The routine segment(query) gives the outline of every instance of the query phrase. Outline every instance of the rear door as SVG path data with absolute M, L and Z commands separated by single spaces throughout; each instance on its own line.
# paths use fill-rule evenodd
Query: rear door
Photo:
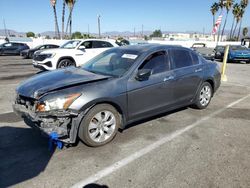
M 157 112 L 156 111 L 171 105 L 173 96 L 172 92 L 173 84 L 172 75 L 172 71 L 170 71 L 170 64 L 167 52 L 165 51 L 157 51 L 157 52 L 150 54 L 142 63 L 139 68 L 135 71 L 135 75 L 129 79 L 128 84 L 128 113 L 129 119 L 139 119 L 145 116 L 151 115 Z M 148 80 L 138 81 L 135 77 L 136 73 L 141 69 L 151 69 L 151 75 Z
M 195 96 L 198 89 L 202 82 L 203 78 L 203 67 L 199 60 L 199 59 L 196 53 L 192 52 L 191 50 L 179 48 L 175 48 L 169 50 L 172 65 L 174 73 L 175 85 L 173 92 L 175 103 L 178 104 L 187 103 L 191 101 L 194 97 Z

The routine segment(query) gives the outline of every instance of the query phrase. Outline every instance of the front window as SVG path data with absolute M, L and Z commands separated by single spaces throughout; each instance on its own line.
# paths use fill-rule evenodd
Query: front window
M 168 71 L 170 68 L 168 56 L 166 52 L 167 51 L 160 51 L 155 53 L 154 53 L 148 56 L 146 59 L 139 68 L 140 69 L 149 69 L 151 70 L 151 74 L 156 74 Z
M 69 49 L 73 49 L 77 47 L 80 42 L 81 41 L 75 40 L 71 40 L 73 41 L 69 41 L 62 45 L 60 48 Z
M 138 57 L 138 52 L 118 49 L 113 49 L 105 52 L 99 55 L 85 64 L 83 65 L 83 69 L 94 73 L 119 77 L 126 73 L 134 63 Z

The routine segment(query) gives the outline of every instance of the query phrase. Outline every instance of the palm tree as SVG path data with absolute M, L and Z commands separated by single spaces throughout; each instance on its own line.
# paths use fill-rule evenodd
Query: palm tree
M 224 34 L 224 31 L 227 23 L 228 15 L 229 12 L 232 7 L 233 3 L 233 0 L 226 0 L 225 4 L 224 2 L 224 6 L 226 9 L 226 16 L 222 31 L 221 36 L 221 41 Z
M 237 2 L 234 6 L 233 12 L 234 16 L 235 21 L 236 19 L 236 24 L 232 34 L 232 38 L 233 37 L 235 36 L 235 32 L 239 22 L 241 18 L 241 11 L 242 11 L 241 7 Z
M 56 9 L 56 0 L 50 0 L 53 10 L 54 14 L 55 24 L 55 36 L 58 38 L 60 38 L 60 35 L 58 23 Z
M 239 40 L 241 28 L 243 15 L 244 15 L 245 9 L 241 7 L 240 9 L 239 16 L 239 21 L 240 23 L 238 31 L 237 40 Z
M 68 28 L 69 30 L 69 35 L 71 38 L 72 28 L 72 14 L 74 7 L 74 6 L 76 2 L 76 0 L 69 0 L 65 3 L 68 5 L 69 9 L 69 16 L 67 22 L 66 29 L 66 33 L 68 33 Z
M 224 0 L 219 0 L 219 4 L 218 2 L 219 7 L 221 10 L 220 16 L 222 13 L 224 8 L 224 4 L 225 4 Z M 220 34 L 221 26 L 220 24 L 217 38 L 217 40 L 218 42 L 220 38 Z
M 245 10 L 248 5 L 248 0 L 241 0 L 240 6 L 241 6 L 240 20 L 240 24 L 238 33 L 237 40 L 239 40 L 241 29 L 242 21 L 245 11 Z
M 66 4 L 66 0 L 63 0 L 63 4 L 62 13 L 62 31 L 61 36 L 63 40 L 64 36 L 64 28 L 65 22 L 64 24 L 65 20 L 65 10 Z
M 232 11 L 233 16 L 233 20 L 230 32 L 230 37 L 228 38 L 232 39 L 233 38 L 232 34 L 233 36 L 233 30 L 235 22 L 237 15 L 237 8 L 235 8 L 239 5 L 237 4 L 238 3 L 234 4 Z
M 215 25 L 215 16 L 219 9 L 219 4 L 215 2 L 210 8 L 210 10 L 213 16 L 213 28 Z M 214 39 L 215 41 L 215 37 L 214 35 Z
M 219 4 L 215 2 L 210 8 L 210 10 L 213 16 L 213 28 L 215 24 L 215 14 L 218 12 L 219 8 Z

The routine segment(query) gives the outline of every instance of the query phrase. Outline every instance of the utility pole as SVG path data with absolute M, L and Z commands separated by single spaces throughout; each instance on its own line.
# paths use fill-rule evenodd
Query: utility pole
M 135 36 L 135 26 L 134 28 L 134 38 Z
M 90 33 L 89 28 L 89 23 L 88 25 L 88 38 Z
M 144 27 L 142 23 L 142 39 L 143 37 L 143 31 Z
M 100 25 L 100 17 L 102 16 L 98 15 L 97 14 L 98 20 L 98 34 L 99 38 L 101 38 L 101 34 Z

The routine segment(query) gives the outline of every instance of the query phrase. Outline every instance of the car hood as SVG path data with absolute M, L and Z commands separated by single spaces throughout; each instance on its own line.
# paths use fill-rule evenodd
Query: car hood
M 69 51 L 73 51 L 76 49 L 71 49 L 57 48 L 52 48 L 54 49 L 49 49 L 39 50 L 35 53 L 37 54 L 41 54 L 50 53 L 62 53 L 66 52 L 67 54 L 71 52 Z
M 19 85 L 16 90 L 18 94 L 27 97 L 39 99 L 42 96 L 47 93 L 65 88 L 70 87 L 81 84 L 86 84 L 91 82 L 95 82 L 103 80 L 110 78 L 110 76 L 101 75 L 92 73 L 84 70 L 80 68 L 71 67 L 69 68 L 56 70 L 43 73 L 34 76 L 28 79 Z
M 248 49 L 244 50 L 231 50 L 231 53 L 238 54 L 250 54 L 250 50 L 246 50 Z

